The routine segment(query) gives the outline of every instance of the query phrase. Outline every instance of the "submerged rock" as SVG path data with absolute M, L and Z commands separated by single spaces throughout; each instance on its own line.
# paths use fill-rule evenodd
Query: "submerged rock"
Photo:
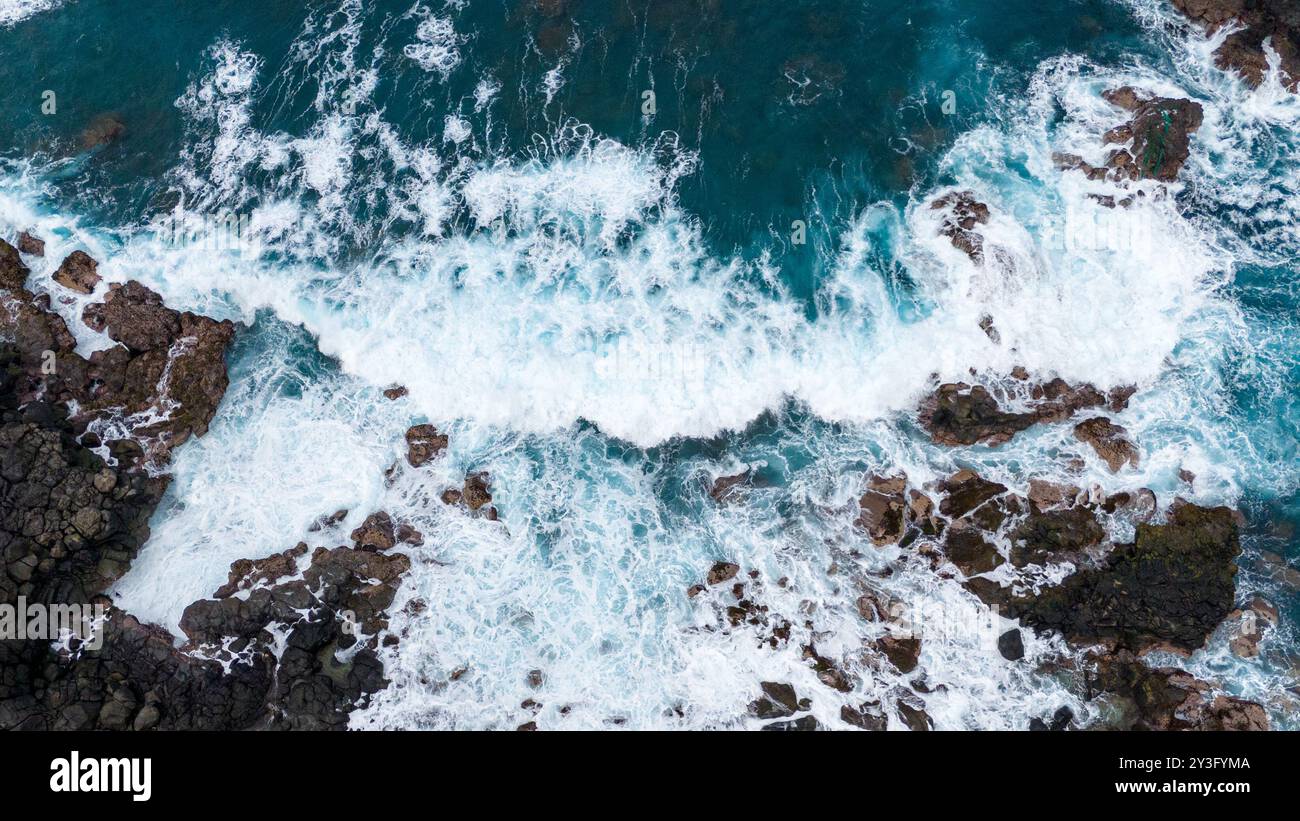
M 715 502 L 722 504 L 739 498 L 739 489 L 751 480 L 752 472 L 749 468 L 740 473 L 728 476 L 721 476 L 714 480 L 709 488 L 709 495 Z

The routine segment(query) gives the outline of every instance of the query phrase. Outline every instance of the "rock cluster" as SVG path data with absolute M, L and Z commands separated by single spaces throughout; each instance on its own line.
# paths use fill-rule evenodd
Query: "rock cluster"
M 988 224 L 990 213 L 987 205 L 977 200 L 974 191 L 956 191 L 941 197 L 930 204 L 932 210 L 941 211 L 940 233 L 949 239 L 953 246 L 967 255 L 977 264 L 982 263 L 984 259 L 984 237 L 975 229 L 978 224 Z
M 400 578 L 410 565 L 406 555 L 383 552 L 397 542 L 419 543 L 419 532 L 378 512 L 363 523 L 359 547 L 318 548 L 308 560 L 305 543 L 265 559 L 237 561 L 213 598 L 189 605 L 181 620 L 189 644 L 178 650 L 173 636 L 112 606 L 101 593 L 127 569 L 149 535 L 148 521 L 169 482 L 161 472 L 171 448 L 206 430 L 227 387 L 224 354 L 234 334 L 234 325 L 167 308 L 158 295 L 136 282 L 111 286 L 103 302 L 87 306 L 85 322 L 120 344 L 83 359 L 63 320 L 25 287 L 29 272 L 16 248 L 0 240 L 0 340 L 0 382 L 0 604 L 102 605 L 107 616 L 94 642 L 72 638 L 64 647 L 39 640 L 0 640 L 0 727 L 7 729 L 149 729 L 342 728 L 350 711 L 385 685 L 377 649 Z M 60 284 L 93 291 L 94 261 L 75 254 L 60 269 Z M 39 247 L 26 241 L 22 253 L 35 253 Z
M 1215 52 L 1216 63 L 1222 69 L 1236 72 L 1253 88 L 1261 84 L 1268 70 L 1269 63 L 1265 43 L 1280 57 L 1283 84 L 1292 92 L 1300 90 L 1300 8 L 1291 0 L 1171 0 L 1174 7 L 1204 28 L 1207 34 L 1213 34 L 1228 25 L 1240 28 L 1227 37 Z
M 998 386 L 992 390 L 982 385 L 972 385 L 962 382 L 942 384 L 923 402 L 918 411 L 918 420 L 936 444 L 952 446 L 981 444 L 995 446 L 1009 441 L 1018 433 L 1038 424 L 1064 421 L 1082 409 L 1107 408 L 1115 412 L 1123 410 L 1134 391 L 1132 387 L 1115 388 L 1105 394 L 1090 384 L 1070 385 L 1058 377 L 1047 382 L 1026 388 Z M 1012 399 L 1018 400 L 1025 410 L 1006 410 Z
M 120 344 L 84 357 L 77 353 L 75 339 L 60 316 L 24 287 L 28 271 L 12 246 L 0 239 L 0 284 L 9 294 L 0 301 L 0 325 L 10 330 L 18 356 L 19 378 L 14 387 L 20 404 L 39 399 L 53 403 L 75 402 L 76 413 L 70 421 L 84 444 L 106 448 L 115 459 L 130 463 L 142 461 L 156 467 L 166 463 L 170 450 L 194 435 L 204 435 L 228 384 L 224 358 L 235 332 L 234 324 L 168 308 L 157 294 L 136 281 L 111 285 L 102 302 L 87 305 L 82 316 L 87 325 Z M 59 270 L 84 283 L 95 262 L 75 251 Z

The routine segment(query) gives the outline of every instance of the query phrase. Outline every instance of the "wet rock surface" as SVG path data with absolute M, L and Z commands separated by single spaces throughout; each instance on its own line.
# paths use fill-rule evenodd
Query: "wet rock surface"
M 989 206 L 977 200 L 974 191 L 957 191 L 938 198 L 929 205 L 932 210 L 943 212 L 940 224 L 940 233 L 949 239 L 954 247 L 966 254 L 976 264 L 982 263 L 984 259 L 984 238 L 976 229 L 977 225 L 988 223 L 990 215 Z
M 1228 508 L 1205 508 L 1186 504 L 1171 510 L 1167 524 L 1138 524 L 1134 543 L 1116 546 L 1101 567 L 1080 569 L 1059 585 L 1013 603 L 1010 611 L 1032 626 L 1056 631 L 1076 641 L 1091 643 L 1111 641 L 1119 647 L 1137 652 L 1160 644 L 1188 651 L 1196 650 L 1233 608 L 1237 557 L 1240 553 L 1236 520 Z
M 1229 25 L 1242 29 L 1229 35 L 1214 53 L 1217 65 L 1222 69 L 1235 72 L 1253 87 L 1259 86 L 1267 74 L 1269 63 L 1265 45 L 1266 41 L 1279 58 L 1283 84 L 1293 92 L 1300 89 L 1300 7 L 1290 0 L 1170 0 L 1174 7 L 1203 28 L 1207 34 L 1212 34 Z
M 1116 411 L 1124 409 L 1133 390 L 1120 387 L 1105 393 L 1090 384 L 1072 385 L 1057 378 L 1041 384 L 1011 389 L 999 385 L 996 393 L 987 387 L 960 382 L 943 384 L 923 402 L 918 411 L 918 420 L 936 444 L 955 446 L 980 444 L 995 446 L 1008 442 L 1017 434 L 1035 425 L 1063 421 L 1083 409 L 1106 407 Z M 1013 400 L 1025 410 L 1008 410 Z
M 0 641 L 0 726 L 7 729 L 150 730 L 155 729 L 342 728 L 350 711 L 386 684 L 376 651 L 399 580 L 410 564 L 406 555 L 348 548 L 316 549 L 308 563 L 305 543 L 263 559 L 236 561 L 213 599 L 192 603 L 181 620 L 190 644 L 178 650 L 172 635 L 112 606 L 101 593 L 126 571 L 149 535 L 148 521 L 168 484 L 168 476 L 144 469 L 147 454 L 163 465 L 171 447 L 206 431 L 227 386 L 224 357 L 235 326 L 167 308 L 156 294 L 135 282 L 112 287 L 103 302 L 87 309 L 88 323 L 121 344 L 82 359 L 62 319 L 25 289 L 27 271 L 13 246 L 0 242 L 0 338 L 12 338 L 0 351 L 0 604 L 100 605 L 107 617 L 94 640 L 70 639 L 64 646 L 38 639 Z M 164 411 L 166 418 L 120 439 L 100 435 L 104 422 L 146 410 Z M 394 536 L 414 543 L 420 534 L 403 524 Z M 72 418 L 63 403 L 75 399 L 81 410 Z M 86 445 L 104 445 L 108 453 L 97 453 Z
M 62 263 L 53 275 L 53 280 L 66 288 L 81 294 L 90 294 L 95 288 L 101 279 L 97 272 L 98 263 L 83 251 L 78 250 L 71 253 Z

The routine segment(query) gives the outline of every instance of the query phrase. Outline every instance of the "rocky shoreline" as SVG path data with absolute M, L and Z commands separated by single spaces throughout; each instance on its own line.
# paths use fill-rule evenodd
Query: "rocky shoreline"
M 236 560 L 224 585 L 184 609 L 179 637 L 113 606 L 104 593 L 125 574 L 149 537 L 149 521 L 168 487 L 172 450 L 207 432 L 228 387 L 225 357 L 238 331 L 234 324 L 170 308 L 141 282 L 103 283 L 95 258 L 75 250 L 52 272 L 50 292 L 91 298 L 79 321 L 112 344 L 85 357 L 48 294 L 30 291 L 28 260 L 45 255 L 42 239 L 24 232 L 0 249 L 0 604 L 102 605 L 107 613 L 98 647 L 74 640 L 0 640 L 0 729 L 345 729 L 351 714 L 388 686 L 380 654 L 400 640 L 389 628 L 393 605 L 424 534 L 380 509 L 344 537 L 348 510 L 325 515 L 311 529 L 345 543 L 329 549 L 301 543 L 265 558 Z M 1239 597 L 1240 513 L 1176 499 L 1162 510 L 1150 488 L 1118 492 L 1036 480 L 1013 488 L 968 468 L 925 483 L 901 473 L 864 475 L 848 518 L 857 548 L 898 553 L 880 577 L 916 568 L 957 586 L 1006 627 L 995 639 L 1006 665 L 1026 665 L 1026 636 L 1048 636 L 1071 648 L 1035 674 L 1063 673 L 1082 702 L 1104 704 L 1087 723 L 1066 706 L 1017 718 L 1025 729 L 1265 730 L 1270 725 L 1263 705 L 1228 695 L 1182 670 L 1151 661 L 1158 654 L 1190 655 L 1226 628 L 1232 654 L 1249 659 L 1279 622 L 1278 607 L 1259 596 Z M 826 626 L 813 611 L 781 612 L 770 593 L 789 584 L 719 556 L 682 594 L 691 606 L 714 618 L 705 630 L 740 631 L 772 651 L 793 648 L 817 680 L 841 701 L 836 728 L 932 730 L 926 699 L 945 687 L 925 670 L 926 636 L 871 575 L 856 575 L 855 614 L 873 638 L 860 647 L 829 652 Z M 1119 421 L 1138 389 L 1133 385 L 1098 386 L 1036 376 L 1020 366 L 1008 374 L 937 383 L 913 416 L 932 444 L 946 448 L 997 447 L 1040 427 L 1068 425 L 1082 459 L 1094 457 L 1116 476 L 1142 463 L 1141 445 Z M 1116 125 L 1099 138 L 1107 153 L 1099 166 L 1067 153 L 1052 157 L 1058 169 L 1111 187 L 1092 196 L 1102 207 L 1128 208 L 1144 197 L 1164 198 L 1189 157 L 1204 116 L 1200 104 L 1125 86 L 1102 94 L 1116 109 Z M 1267 70 L 1266 42 L 1278 53 L 1289 88 L 1300 82 L 1300 11 L 1273 0 L 1172 0 L 1175 7 L 1210 32 L 1237 26 L 1215 54 L 1220 65 L 1258 86 Z M 994 211 L 974 191 L 957 189 L 928 204 L 938 233 L 979 267 L 999 257 L 980 232 Z M 741 725 L 771 730 L 822 730 L 811 709 L 821 694 L 800 693 L 790 681 L 760 681 Z M 438 498 L 467 515 L 497 521 L 490 475 L 472 471 Z M 406 430 L 406 466 L 417 471 L 448 449 L 448 437 L 427 423 Z M 761 479 L 750 468 L 712 479 L 703 489 L 716 506 L 742 505 Z M 866 701 L 849 697 L 872 669 L 900 682 L 886 696 Z M 535 690 L 545 681 L 543 670 L 520 671 Z M 1000 342 L 991 316 L 979 324 L 994 343 Z M 398 384 L 383 395 L 399 402 L 408 392 Z M 530 697 L 519 709 L 535 715 L 542 706 Z
M 1259 87 L 1269 70 L 1269 56 L 1265 45 L 1278 56 L 1282 84 L 1292 92 L 1300 91 L 1300 7 L 1289 0 L 1170 0 L 1173 6 L 1210 36 L 1226 28 L 1234 29 L 1214 53 L 1218 68 L 1236 73 L 1251 87 Z
M 0 727 L 27 729 L 339 729 L 387 683 L 378 650 L 399 640 L 387 631 L 390 607 L 411 561 L 397 546 L 423 544 L 420 532 L 378 510 L 350 533 L 350 544 L 312 550 L 304 543 L 267 558 L 234 562 L 226 585 L 184 609 L 181 640 L 112 606 L 102 594 L 128 567 L 148 537 L 148 520 L 166 488 L 170 449 L 206 432 L 226 387 L 224 356 L 235 326 L 167 308 L 156 294 L 137 282 L 103 287 L 104 300 L 87 305 L 82 321 L 119 344 L 83 359 L 62 319 L 26 287 L 27 269 L 18 249 L 0 240 L 4 290 L 0 350 L 0 492 L 5 500 L 0 603 L 101 604 L 108 610 L 100 647 L 32 641 L 0 641 Z M 1097 726 L 1166 729 L 1267 729 L 1262 706 L 1225 695 L 1178 669 L 1149 666 L 1143 658 L 1154 649 L 1190 654 L 1224 621 L 1233 619 L 1239 523 L 1235 512 L 1177 501 L 1161 515 L 1150 490 L 1111 494 L 1035 481 L 1017 491 L 966 469 L 938 482 L 915 487 L 905 475 L 865 477 L 854 524 L 877 549 L 902 548 L 900 560 L 960 582 L 980 602 L 1021 625 L 1000 635 L 997 646 L 1009 665 L 1023 662 L 1025 629 L 1057 635 L 1086 650 L 1087 666 L 1075 675 L 1088 700 L 1105 699 L 1110 718 Z M 1039 383 L 1021 368 L 1006 381 L 939 385 L 916 416 L 936 444 L 998 446 L 1035 425 L 1067 424 L 1115 471 L 1139 457 L 1137 447 L 1109 417 L 1126 409 L 1133 386 L 1104 390 L 1054 379 Z M 820 682 L 841 694 L 852 692 L 862 659 L 829 657 L 817 648 L 813 621 L 775 612 L 764 600 L 765 580 L 735 564 L 719 561 L 686 594 L 700 606 L 717 608 L 720 628 L 750 630 L 774 650 L 794 642 Z M 839 715 L 845 728 L 930 730 L 922 656 L 925 636 L 895 629 L 901 615 L 885 593 L 868 587 L 858 599 L 858 616 L 887 629 L 863 654 L 913 680 L 887 700 L 843 707 Z M 749 711 L 764 729 L 803 730 L 822 727 L 790 683 L 768 681 Z M 495 520 L 488 475 L 471 472 L 462 486 L 445 490 L 441 502 Z M 442 454 L 449 440 L 429 424 L 406 431 L 407 464 L 415 470 Z M 740 503 L 755 477 L 747 471 L 718 478 L 707 490 L 718 505 Z M 1246 653 L 1277 620 L 1273 606 L 1259 599 L 1248 610 L 1259 615 L 1232 645 Z M 1025 728 L 1058 730 L 1079 726 L 1073 712 L 1066 706 L 1049 716 L 1025 716 Z M 70 260 L 54 279 L 96 287 L 93 260 Z M 1042 568 L 1067 562 L 1079 568 L 1055 585 L 1042 585 Z M 1132 524 L 1137 536 L 1125 544 L 1110 537 L 1118 521 Z M 312 529 L 333 532 L 349 513 L 339 510 Z
M 225 353 L 236 332 L 234 325 L 167 308 L 158 295 L 136 281 L 108 286 L 83 312 L 84 324 L 119 344 L 82 358 L 63 319 L 26 287 L 29 272 L 21 254 L 42 255 L 44 243 L 25 233 L 17 248 L 0 239 L 0 496 L 5 502 L 0 524 L 0 604 L 101 605 L 108 614 L 98 642 L 0 641 L 0 727 L 7 729 L 328 729 L 345 727 L 349 712 L 386 684 L 376 648 L 385 613 L 409 560 L 363 533 L 356 545 L 317 550 L 308 558 L 305 544 L 268 559 L 235 562 L 227 585 L 186 609 L 182 623 L 187 642 L 180 648 L 171 634 L 114 607 L 102 594 L 128 567 L 149 536 L 148 521 L 168 485 L 166 467 L 172 449 L 206 432 L 227 387 Z M 93 294 L 99 284 L 95 260 L 76 251 L 54 273 L 55 283 L 76 293 Z

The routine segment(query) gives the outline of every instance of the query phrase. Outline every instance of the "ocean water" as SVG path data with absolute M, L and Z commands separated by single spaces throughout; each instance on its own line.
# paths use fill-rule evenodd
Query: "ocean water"
M 848 2 L 844 0 L 547 0 L 231 2 L 0 0 L 0 116 L 0 230 L 33 229 L 48 242 L 39 284 L 70 249 L 87 248 L 109 282 L 138 278 L 177 306 L 245 323 L 230 359 L 231 386 L 208 435 L 180 448 L 150 542 L 111 594 L 124 609 L 175 630 L 184 606 L 224 583 L 229 562 L 277 553 L 300 540 L 334 546 L 373 509 L 411 520 L 426 534 L 393 609 L 398 646 L 384 650 L 389 686 L 352 726 L 510 728 L 533 718 L 518 705 L 535 697 L 541 727 L 739 727 L 761 680 L 791 681 L 825 723 L 837 724 L 840 705 L 887 699 L 907 681 L 861 651 L 882 629 L 857 617 L 854 602 L 869 584 L 906 602 L 930 624 L 922 651 L 927 710 L 939 728 L 1016 728 L 1067 703 L 1085 720 L 1097 710 L 1033 664 L 1071 652 L 1055 640 L 1027 637 L 1028 665 L 1007 665 L 993 643 L 998 632 L 955 580 L 909 568 L 886 574 L 900 550 L 875 550 L 852 525 L 864 475 L 905 471 L 916 485 L 968 466 L 1017 487 L 1033 478 L 1064 479 L 1070 458 L 1086 460 L 1074 482 L 1243 507 L 1248 521 L 1238 594 L 1264 593 L 1285 608 L 1284 623 L 1256 660 L 1235 659 L 1221 636 L 1183 665 L 1230 691 L 1265 703 L 1276 726 L 1295 726 L 1297 592 L 1271 576 L 1261 556 L 1300 557 L 1300 295 L 1300 101 L 1272 80 L 1253 91 L 1213 67 L 1214 44 L 1183 26 L 1162 0 Z M 910 414 L 932 384 L 1017 366 L 1047 377 L 1141 388 L 1119 420 L 1143 448 L 1141 466 L 1114 476 L 1062 426 L 1040 426 L 999 449 L 934 447 Z M 1106 187 L 1053 168 L 1054 150 L 1102 160 L 1101 134 L 1120 120 L 1098 92 L 1125 83 L 1201 102 L 1206 119 L 1171 196 L 1112 211 L 1088 198 Z M 794 639 L 773 650 L 750 631 L 725 629 L 713 598 L 685 596 L 718 559 L 760 572 L 764 603 L 794 624 Z M 978 268 L 940 236 L 928 202 L 951 189 L 970 189 L 991 206 L 990 264 Z M 500 521 L 469 517 L 436 498 L 473 471 L 488 470 Z M 417 471 L 403 461 L 405 427 L 426 420 L 451 436 L 447 455 Z M 852 694 L 825 687 L 801 655 L 808 642 L 856 676 Z M 757 479 L 740 504 L 715 505 L 707 483 L 750 467 Z M 341 532 L 307 530 L 320 515 L 348 508 Z M 84 134 L 121 123 L 121 138 L 98 146 Z M 213 219 L 227 214 L 247 228 L 237 240 Z M 87 350 L 104 340 L 70 321 Z M 395 383 L 411 392 L 395 403 L 380 392 Z M 991 315 L 1000 344 L 978 327 Z

